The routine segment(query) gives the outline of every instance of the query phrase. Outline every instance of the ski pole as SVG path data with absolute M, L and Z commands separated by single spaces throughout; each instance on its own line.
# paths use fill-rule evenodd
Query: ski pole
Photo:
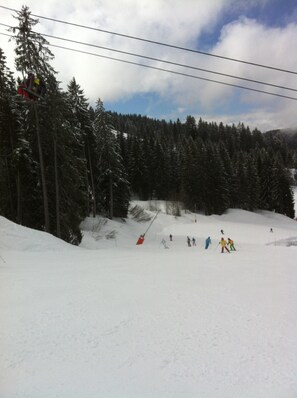
M 218 244 L 215 248 L 214 251 L 216 251 L 216 250 L 220 244 L 219 242 Z

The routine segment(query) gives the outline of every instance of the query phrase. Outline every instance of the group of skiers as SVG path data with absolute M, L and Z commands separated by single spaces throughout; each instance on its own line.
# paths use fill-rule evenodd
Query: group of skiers
M 236 251 L 234 244 L 234 241 L 230 238 L 226 241 L 224 237 L 222 237 L 218 244 L 218 246 L 221 245 L 221 253 L 223 253 L 226 251 L 230 253 L 230 251 Z M 187 243 L 188 247 L 195 246 L 196 246 L 196 240 L 193 236 L 192 240 L 188 235 L 187 238 Z M 205 241 L 205 249 L 207 250 L 212 242 L 210 237 L 209 235 Z M 170 241 L 173 241 L 173 237 L 171 233 L 169 236 Z M 222 229 L 220 233 L 224 233 Z
M 44 97 L 44 96 L 46 92 L 46 86 L 43 80 L 39 75 L 35 75 L 33 71 L 29 71 L 27 77 L 18 88 L 18 94 L 22 96 L 24 99 L 29 100 L 34 100 L 34 101 L 40 98 Z
M 221 245 L 221 253 L 224 253 L 226 250 L 229 254 L 230 252 L 231 251 L 236 251 L 233 240 L 229 238 L 228 239 L 227 241 L 222 237 L 217 246 Z M 193 236 L 192 240 L 188 235 L 187 238 L 187 243 L 188 247 L 195 246 L 196 246 L 196 240 Z M 146 234 L 141 234 L 138 239 L 136 243 L 136 245 L 142 245 L 144 241 L 145 235 Z M 212 243 L 210 236 L 209 235 L 205 241 L 205 249 L 207 250 Z M 166 240 L 163 238 L 161 241 L 162 246 L 167 249 L 170 247 L 167 244 Z M 173 237 L 170 233 L 169 238 L 171 242 L 173 241 Z M 221 230 L 221 233 L 223 233 L 223 230 Z

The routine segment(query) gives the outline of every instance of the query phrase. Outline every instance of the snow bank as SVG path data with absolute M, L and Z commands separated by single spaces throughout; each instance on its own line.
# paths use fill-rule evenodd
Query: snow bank
M 16 224 L 12 222 L 1 216 L 0 217 L 0 249 L 10 249 L 20 251 L 36 251 L 43 252 L 41 251 L 64 250 L 71 250 L 73 246 L 60 239 L 59 239 L 48 233 L 35 230 L 25 227 Z

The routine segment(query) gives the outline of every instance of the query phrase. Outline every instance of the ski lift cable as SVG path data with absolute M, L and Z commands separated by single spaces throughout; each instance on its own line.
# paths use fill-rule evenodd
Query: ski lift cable
M 184 73 L 167 69 L 144 64 L 113 57 L 103 55 L 70 48 L 62 46 L 50 44 L 53 47 L 64 49 L 76 52 L 94 56 L 129 64 L 160 71 L 191 78 L 210 82 L 224 85 L 232 87 L 251 91 L 283 98 L 297 101 L 297 98 L 285 95 L 274 93 L 267 91 L 248 87 L 229 83 L 216 80 L 212 79 L 205 78 L 198 76 Z
M 290 91 L 297 92 L 297 89 L 285 86 L 278 85 L 270 83 L 252 79 L 246 78 L 224 73 L 196 67 L 192 66 L 164 60 L 157 58 L 147 56 L 115 49 L 107 47 L 97 45 L 90 43 L 81 42 L 76 40 L 68 39 L 56 36 L 45 34 L 41 34 L 44 36 L 73 43 L 76 44 L 88 46 L 119 53 L 131 56 L 159 62 L 195 70 L 218 75 L 231 78 L 264 85 L 272 87 Z M 0 25 L 11 28 L 12 27 L 6 24 L 0 23 Z
M 159 213 L 161 210 L 158 210 L 157 213 L 156 213 L 148 227 L 144 233 L 143 236 L 145 236 L 148 231 L 157 217 Z
M 297 71 L 294 71 L 263 64 L 248 61 L 236 58 L 233 58 L 211 53 L 171 44 L 135 36 L 125 34 L 107 30 L 88 26 L 84 25 L 61 20 L 40 15 L 31 13 L 32 16 L 42 19 L 48 20 L 54 22 L 60 23 L 85 29 L 96 31 L 130 39 L 145 42 L 156 45 L 180 50 L 203 55 L 217 58 L 249 65 L 273 70 L 286 73 L 293 74 L 297 75 Z M 15 12 L 18 12 L 18 10 L 8 7 L 0 5 L 0 9 L 1 8 Z
M 138 66 L 150 69 L 157 70 L 173 74 L 187 77 L 200 80 L 211 82 L 237 88 L 260 93 L 274 96 L 291 100 L 297 101 L 297 98 L 285 95 L 275 93 L 254 88 L 233 84 L 212 79 L 205 78 L 198 76 L 188 74 L 181 72 L 170 70 L 164 68 L 156 67 L 140 63 L 135 62 L 113 57 L 100 54 L 97 54 L 85 51 L 57 45 L 52 44 L 48 43 L 52 47 L 59 48 L 65 50 L 94 56 L 119 62 Z M 0 32 L 0 34 L 5 36 L 12 37 L 11 35 Z
M 164 60 L 157 58 L 152 57 L 125 51 L 97 45 L 60 37 L 46 34 L 42 34 L 43 36 L 73 43 L 97 48 L 114 52 L 131 56 L 159 62 L 181 67 L 200 71 L 218 75 L 231 78 L 264 85 L 291 91 L 297 92 L 297 89 L 291 88 L 257 80 L 241 77 L 234 75 L 214 71 L 207 69 L 197 67 L 179 63 L 171 61 Z

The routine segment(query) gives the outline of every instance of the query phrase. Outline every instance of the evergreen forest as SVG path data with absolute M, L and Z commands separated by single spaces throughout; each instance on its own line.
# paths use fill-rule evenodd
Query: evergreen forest
M 15 67 L 20 78 L 24 78 L 30 69 L 41 75 L 46 83 L 47 93 L 44 101 L 25 101 L 17 96 L 17 88 L 20 82 L 8 68 L 4 52 L 0 48 L 0 215 L 27 227 L 43 230 L 74 244 L 79 244 L 81 238 L 80 223 L 85 217 L 100 214 L 110 218 L 127 216 L 130 200 L 136 198 L 142 200 L 156 199 L 182 202 L 186 209 L 207 214 L 222 214 L 227 208 L 238 208 L 252 211 L 260 209 L 274 211 L 294 218 L 294 208 L 291 169 L 297 169 L 297 147 L 288 144 L 282 134 L 274 132 L 263 133 L 256 129 L 252 131 L 245 125 L 226 125 L 206 122 L 188 115 L 186 122 L 158 120 L 135 114 L 127 115 L 106 111 L 99 95 L 95 105 L 90 106 L 82 88 L 73 76 L 66 89 L 62 91 L 55 69 L 50 65 L 54 57 L 46 40 L 33 29 L 39 21 L 32 17 L 28 7 L 24 6 L 16 15 L 17 26 L 11 30 L 15 47 Z

